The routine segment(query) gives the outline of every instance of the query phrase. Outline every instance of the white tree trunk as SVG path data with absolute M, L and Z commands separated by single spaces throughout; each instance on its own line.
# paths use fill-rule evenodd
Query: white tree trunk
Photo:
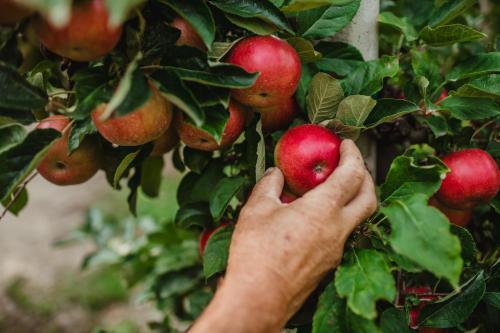
M 377 19 L 379 14 L 380 0 L 361 0 L 360 8 L 350 24 L 334 36 L 334 40 L 348 43 L 357 47 L 362 54 L 365 60 L 370 60 L 378 58 L 378 28 Z M 361 150 L 372 175 L 376 176 L 376 144 L 370 139 L 368 135 L 362 135 L 357 143 Z

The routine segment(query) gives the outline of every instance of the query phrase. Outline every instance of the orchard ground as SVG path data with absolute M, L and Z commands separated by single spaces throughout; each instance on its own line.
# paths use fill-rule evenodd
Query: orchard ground
M 30 196 L 28 206 L 16 217 L 9 214 L 0 224 L 0 254 L 0 331 L 12 333 L 31 332 L 43 333 L 48 332 L 89 332 L 97 326 L 116 329 L 116 332 L 144 332 L 148 321 L 157 320 L 161 317 L 152 306 L 145 304 L 136 304 L 134 294 L 129 295 L 117 273 L 111 270 L 80 270 L 82 260 L 94 247 L 88 242 L 73 243 L 60 247 L 54 246 L 54 242 L 67 238 L 76 227 L 81 224 L 89 207 L 94 206 L 126 216 L 127 212 L 123 197 L 126 193 L 112 192 L 104 179 L 104 175 L 101 171 L 90 181 L 80 186 L 62 187 L 54 186 L 38 175 L 30 184 Z

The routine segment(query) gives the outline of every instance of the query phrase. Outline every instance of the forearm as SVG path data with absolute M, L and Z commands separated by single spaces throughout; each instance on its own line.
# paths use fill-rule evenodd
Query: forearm
M 249 333 L 278 333 L 286 320 L 286 308 L 280 298 L 272 293 L 263 292 L 264 289 L 272 290 L 277 288 L 248 288 L 235 281 L 225 281 L 219 289 L 210 304 L 188 333 L 228 332 Z

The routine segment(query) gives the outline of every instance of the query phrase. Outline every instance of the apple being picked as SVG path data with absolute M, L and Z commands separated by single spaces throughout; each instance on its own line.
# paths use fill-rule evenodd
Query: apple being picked
M 274 156 L 276 166 L 283 172 L 288 189 L 294 194 L 300 196 L 304 194 L 326 180 L 338 165 L 340 157 L 340 150 L 341 140 L 336 134 L 329 130 L 318 125 L 307 124 L 295 127 L 287 131 L 280 139 L 275 149 Z
M 417 328 L 420 314 L 424 306 L 430 302 L 435 301 L 437 298 L 433 293 L 431 288 L 425 286 L 423 287 L 406 288 L 405 293 L 408 294 L 415 294 L 419 298 L 420 302 L 417 306 L 411 309 L 409 314 L 410 324 L 410 328 Z M 422 327 L 418 328 L 418 332 L 423 333 L 439 333 L 443 330 L 439 328 L 432 328 Z
M 173 116 L 172 111 L 173 107 L 171 103 L 164 98 L 153 84 L 150 84 L 152 95 L 143 105 L 131 112 L 121 117 L 112 117 L 103 121 L 101 118 L 106 108 L 107 103 L 102 104 L 95 109 L 91 115 L 94 123 L 98 131 L 105 139 L 114 144 L 121 146 L 135 146 L 142 145 L 157 139 L 164 134 L 171 124 Z
M 243 107 L 234 101 L 230 101 L 228 109 L 229 113 L 229 117 L 225 126 L 220 144 L 219 144 L 211 134 L 197 127 L 191 123 L 185 120 L 181 112 L 177 113 L 175 121 L 175 126 L 181 140 L 185 145 L 191 148 L 206 151 L 213 151 L 226 148 L 228 147 L 236 141 L 243 131 L 246 119 L 246 112 Z
M 465 149 L 460 151 L 452 153 L 442 158 L 442 160 L 450 170 L 443 181 L 441 186 L 436 195 L 436 199 L 442 204 L 449 208 L 460 210 L 469 210 L 479 205 L 489 203 L 496 195 L 500 188 L 500 171 L 494 159 L 486 152 L 480 149 Z
M 100 153 L 96 142 L 90 138 L 85 138 L 78 148 L 70 154 L 68 146 L 70 118 L 60 115 L 54 115 L 42 120 L 37 127 L 39 129 L 46 129 L 51 128 L 61 132 L 65 131 L 62 137 L 56 140 L 49 149 L 47 154 L 38 166 L 37 170 L 44 178 L 53 183 L 59 185 L 74 185 L 84 183 L 95 175 L 99 169 L 100 165 Z
M 221 229 L 230 225 L 230 222 L 226 222 L 213 229 L 207 229 L 202 232 L 199 239 L 199 250 L 200 256 L 203 256 L 205 252 L 205 249 L 210 238 L 215 232 Z
M 70 20 L 68 24 L 62 27 L 57 27 L 39 16 L 35 21 L 35 28 L 38 33 L 41 43 L 49 50 L 63 57 L 78 61 L 91 61 L 96 60 L 109 53 L 117 45 L 122 33 L 122 26 L 112 27 L 109 26 L 109 14 L 107 9 L 105 0 L 83 0 L 73 4 Z
M 191 24 L 184 19 L 180 17 L 176 17 L 170 24 L 171 26 L 180 30 L 180 36 L 176 43 L 176 45 L 180 46 L 185 45 L 197 48 L 202 50 L 206 49 L 205 45 L 203 41 Z
M 33 11 L 30 9 L 25 7 L 17 2 L 13 0 L 0 0 L 0 25 L 10 25 L 15 24 L 19 22 L 23 19 L 30 15 Z
M 245 89 L 233 89 L 231 92 L 232 97 L 242 104 L 253 107 L 266 107 L 278 105 L 282 101 L 292 97 L 296 90 L 301 76 L 301 63 L 298 55 L 295 49 L 285 41 L 273 36 L 252 36 L 244 39 L 236 44 L 232 49 L 227 59 L 227 62 L 241 67 L 251 73 L 259 72 L 260 74 L 253 86 Z

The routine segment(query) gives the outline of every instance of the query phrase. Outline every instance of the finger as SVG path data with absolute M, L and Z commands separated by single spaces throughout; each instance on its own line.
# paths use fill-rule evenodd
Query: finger
M 283 189 L 284 185 L 284 177 L 281 171 L 277 168 L 272 168 L 267 171 L 263 178 L 255 185 L 249 198 L 246 205 L 251 207 L 254 206 L 261 205 L 264 203 L 271 202 L 275 203 L 280 204 L 279 198 Z
M 372 178 L 368 171 L 366 171 L 366 175 L 360 190 L 357 196 L 350 202 L 345 206 L 343 210 L 343 214 L 349 218 L 345 220 L 350 224 L 347 226 L 351 232 L 363 221 L 372 215 L 376 210 L 378 205 L 377 200 L 374 183 Z
M 305 194 L 306 200 L 321 201 L 328 200 L 328 205 L 333 203 L 338 206 L 342 207 L 350 201 L 358 193 L 366 174 L 366 168 L 361 153 L 352 140 L 344 140 L 340 148 L 340 158 L 339 165 L 326 181 L 319 185 L 314 189 Z

